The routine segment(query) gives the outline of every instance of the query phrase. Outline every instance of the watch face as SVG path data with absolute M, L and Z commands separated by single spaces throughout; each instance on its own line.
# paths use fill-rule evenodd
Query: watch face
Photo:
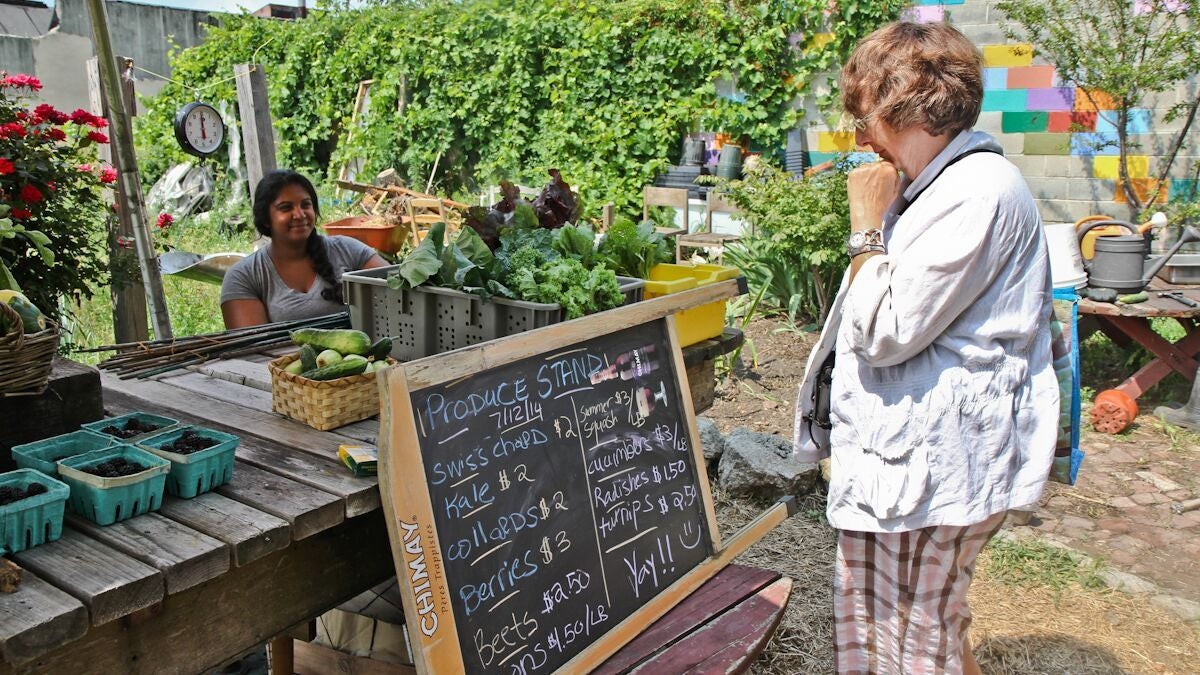
M 224 125 L 218 112 L 207 104 L 196 102 L 183 107 L 176 121 L 176 134 L 181 144 L 186 151 L 202 156 L 210 155 L 220 147 L 224 136 Z
M 849 241 L 849 248 L 858 248 L 863 246 L 866 242 L 866 234 L 861 231 L 855 231 L 850 234 Z

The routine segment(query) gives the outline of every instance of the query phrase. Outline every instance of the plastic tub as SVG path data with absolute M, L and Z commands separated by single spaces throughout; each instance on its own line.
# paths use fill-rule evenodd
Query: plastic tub
M 654 266 L 644 287 L 644 298 L 650 299 L 738 277 L 742 274 L 737 267 L 708 264 L 664 264 Z M 676 313 L 676 328 L 681 348 L 721 335 L 724 330 L 726 301 L 722 300 Z
M 80 427 L 97 433 L 104 434 L 116 439 L 118 443 L 135 443 L 141 440 L 179 426 L 179 421 L 170 418 L 139 411 L 84 424 Z M 145 425 L 156 425 L 156 429 L 128 438 L 123 438 L 119 436 L 112 436 L 102 430 L 114 425 L 123 430 L 128 422 L 135 419 Z
M 231 479 L 234 466 L 235 450 L 239 442 L 238 437 L 218 431 L 196 426 L 184 426 L 146 438 L 139 443 L 141 447 L 171 463 L 171 467 L 166 480 L 165 487 L 166 493 L 183 498 L 192 498 L 227 482 Z M 190 454 L 181 454 L 162 449 L 162 446 L 171 445 L 188 430 L 194 431 L 202 437 L 218 441 L 215 445 Z
M 59 474 L 70 489 L 69 506 L 71 511 L 104 526 L 158 509 L 161 505 L 167 474 L 172 466 L 170 462 L 144 450 L 124 443 L 59 461 Z M 147 469 L 132 475 L 109 478 L 94 475 L 80 470 L 120 456 L 144 465 Z
M 344 296 L 350 307 L 351 325 L 376 339 L 385 336 L 393 337 L 391 357 L 406 362 L 557 323 L 563 320 L 563 309 L 556 303 L 536 303 L 497 297 L 485 301 L 478 296 L 451 289 L 425 286 L 400 290 L 388 288 L 386 278 L 399 266 L 390 266 L 343 274 Z M 628 304 L 641 300 L 644 284 L 642 280 L 626 277 L 616 277 Z
M 407 226 L 390 225 L 376 219 L 377 224 L 370 224 L 370 219 L 363 216 L 353 216 L 326 223 L 323 227 L 329 235 L 343 235 L 352 237 L 369 246 L 385 253 L 396 253 L 402 247 L 408 230 Z
M 0 485 L 27 489 L 30 484 L 37 483 L 47 487 L 46 492 L 0 506 L 0 547 L 14 553 L 57 539 L 61 536 L 65 505 L 70 491 L 67 485 L 40 472 L 30 469 L 19 469 L 0 475 Z
M 57 462 L 63 459 L 108 447 L 118 442 L 114 437 L 84 429 L 22 445 L 14 446 L 12 450 L 13 459 L 19 468 L 36 470 L 50 477 L 58 476 Z

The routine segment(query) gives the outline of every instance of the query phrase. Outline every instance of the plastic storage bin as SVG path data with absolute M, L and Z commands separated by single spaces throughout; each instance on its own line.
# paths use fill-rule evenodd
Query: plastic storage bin
M 173 428 L 178 427 L 180 423 L 176 420 L 166 417 L 143 412 L 135 412 L 101 420 L 80 425 L 85 429 L 106 435 L 103 429 L 114 425 L 122 429 L 127 422 L 134 419 L 145 425 L 154 425 L 158 427 L 151 431 L 127 438 L 122 438 L 118 436 L 111 436 L 119 443 L 133 443 Z
M 644 298 L 650 299 L 738 277 L 742 274 L 737 267 L 707 264 L 659 264 L 652 268 L 644 287 Z M 676 313 L 676 327 L 681 348 L 721 335 L 724 329 L 726 301 L 722 300 Z
M 486 301 L 475 295 L 440 287 L 424 287 L 396 290 L 387 287 L 386 278 L 399 266 L 391 266 L 343 274 L 344 296 L 349 304 L 352 327 L 365 332 L 375 339 L 385 336 L 393 337 L 392 357 L 403 362 L 437 354 L 557 323 L 563 319 L 563 310 L 559 304 L 535 303 L 496 297 Z M 619 285 L 626 297 L 625 305 L 642 299 L 643 280 L 618 276 Z
M 166 479 L 165 487 L 166 493 L 183 498 L 192 498 L 227 482 L 231 479 L 234 466 L 235 450 L 239 442 L 239 437 L 218 431 L 196 426 L 184 426 L 146 438 L 139 443 L 140 447 L 172 463 Z M 181 454 L 162 449 L 174 442 L 189 430 L 196 432 L 199 436 L 217 441 L 215 445 L 190 454 Z
M 108 525 L 151 511 L 158 510 L 161 505 L 167 475 L 171 466 L 170 462 L 144 450 L 125 444 L 120 444 L 59 461 L 59 474 L 70 489 L 69 506 L 72 511 L 102 526 Z M 120 456 L 147 466 L 146 470 L 131 475 L 112 478 L 100 477 L 80 470 Z
M 10 552 L 17 552 L 57 539 L 61 536 L 65 505 L 70 491 L 67 485 L 40 472 L 30 469 L 20 469 L 0 474 L 0 485 L 26 490 L 30 484 L 37 483 L 46 487 L 47 491 L 40 494 L 0 506 L 0 549 L 6 549 Z
M 114 437 L 84 429 L 38 441 L 12 447 L 12 454 L 17 467 L 39 471 L 47 476 L 54 477 L 58 475 L 57 462 L 70 457 L 108 447 L 118 442 Z

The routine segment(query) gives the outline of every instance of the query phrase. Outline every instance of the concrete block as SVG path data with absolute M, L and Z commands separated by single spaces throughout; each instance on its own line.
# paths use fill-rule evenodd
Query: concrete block
M 1028 155 L 1068 155 L 1070 150 L 1070 134 L 1032 133 L 1025 134 L 1024 153 Z
M 987 3 L 975 2 L 968 2 L 961 5 L 949 7 L 946 14 L 951 23 L 961 30 L 965 27 L 976 25 L 989 25 Z
M 1124 209 L 1113 204 L 1109 201 L 1085 201 L 1061 199 L 1040 199 L 1035 200 L 1044 221 L 1049 222 L 1075 222 L 1087 216 L 1097 213 L 1111 213 L 1118 216 L 1125 216 Z
M 1004 113 L 996 111 L 990 111 L 986 112 L 982 112 L 976 122 L 973 128 L 979 131 L 983 131 L 993 135 L 998 134 L 1002 132 L 1002 123 Z
M 1021 172 L 1027 181 L 1033 178 L 1046 176 L 1046 162 L 1048 158 L 1042 155 L 1009 155 L 1008 158 Z
M 985 90 L 982 105 L 982 111 L 1021 112 L 1026 111 L 1027 90 L 997 90 L 989 91 Z
M 1028 111 L 1024 112 L 1002 112 L 1002 132 L 1007 133 L 1046 132 L 1048 123 L 1048 113 L 1039 111 Z
M 1002 45 L 1006 42 L 1007 37 L 1003 31 L 998 25 L 992 24 L 983 24 L 985 25 L 965 26 L 960 29 L 967 38 L 977 45 Z M 986 66 L 996 66 L 1002 64 L 985 62 Z M 1015 64 L 1018 65 L 1029 65 L 1028 58 L 1025 62 Z
M 1002 133 L 994 135 L 995 140 L 1001 145 L 1006 155 L 1019 154 L 1024 154 L 1024 148 L 1025 134 L 1010 134 Z
M 1057 177 L 1071 177 L 1077 174 L 1072 173 L 1073 165 L 1072 160 L 1078 159 L 1067 156 L 1045 156 L 1044 172 L 1042 175 Z M 1089 160 L 1086 173 L 1081 173 L 1077 175 L 1090 175 L 1090 162 Z
M 1060 199 L 1067 198 L 1068 194 L 1068 184 L 1070 179 L 1064 178 L 1053 178 L 1041 176 L 1043 177 L 1028 177 L 1027 182 L 1032 193 L 1035 199 Z
M 1094 178 L 1070 178 L 1066 198 L 1073 200 L 1086 201 L 1104 201 L 1112 199 L 1115 191 L 1116 181 Z

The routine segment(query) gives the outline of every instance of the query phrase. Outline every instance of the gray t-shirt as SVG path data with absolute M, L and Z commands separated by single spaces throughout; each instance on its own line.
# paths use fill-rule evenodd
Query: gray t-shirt
M 278 273 L 268 253 L 269 247 L 263 247 L 239 261 L 226 273 L 222 284 L 220 302 L 243 299 L 255 299 L 263 302 L 270 322 L 310 318 L 345 311 L 345 305 L 323 299 L 321 293 L 330 285 L 318 275 L 312 287 L 306 292 L 297 291 L 287 286 Z M 327 253 L 339 283 L 343 273 L 362 269 L 376 253 L 374 249 L 353 238 L 341 235 L 324 237 Z

